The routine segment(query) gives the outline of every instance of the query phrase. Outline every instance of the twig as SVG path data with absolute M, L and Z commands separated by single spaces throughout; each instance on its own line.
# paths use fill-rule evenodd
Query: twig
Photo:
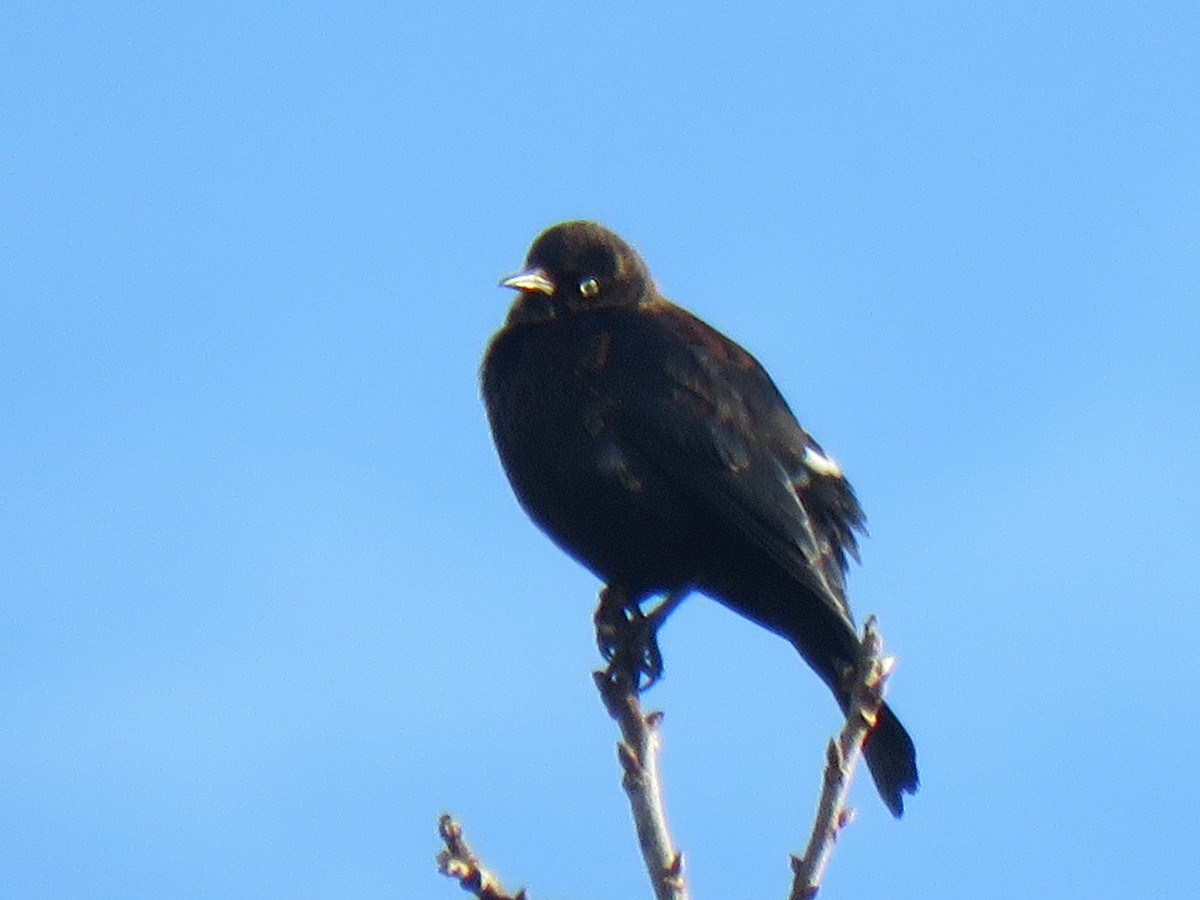
M 851 699 L 845 724 L 837 740 L 831 740 L 827 749 L 823 785 L 815 821 L 808 845 L 802 857 L 791 857 L 794 877 L 790 900 L 811 900 L 816 897 L 840 831 L 853 820 L 853 812 L 845 803 L 864 740 L 875 723 L 882 703 L 886 679 L 895 665 L 894 657 L 881 657 L 882 639 L 877 630 L 875 616 L 869 616 L 864 625 L 861 662 L 852 674 Z
M 623 775 L 622 784 L 628 796 L 645 865 L 657 900 L 687 900 L 688 896 L 683 870 L 683 856 L 676 848 L 668 828 L 659 765 L 659 756 L 662 746 L 661 730 L 662 712 L 644 713 L 639 700 L 639 681 L 644 671 L 645 647 L 618 646 L 612 657 L 612 663 L 607 670 L 594 672 L 594 677 L 602 699 L 610 715 L 618 722 L 623 737 L 617 748 Z M 605 604 L 621 604 L 621 598 L 609 587 L 601 595 L 601 608 L 597 613 L 597 624 L 600 629 Z M 653 627 L 658 623 L 652 621 L 649 635 L 650 659 L 657 655 L 657 647 L 653 645 Z M 636 640 L 635 634 L 626 638 Z
M 644 861 L 657 900 L 687 900 L 688 896 L 683 870 L 683 855 L 676 850 L 667 825 L 659 766 L 659 755 L 662 745 L 660 730 L 662 716 L 661 712 L 643 713 L 634 685 L 633 677 L 627 672 L 595 672 L 594 677 L 605 706 L 621 728 L 622 739 L 618 744 L 618 757 L 623 770 L 623 786 L 628 796 Z
M 514 894 L 507 893 L 498 880 L 484 866 L 467 844 L 463 836 L 461 825 L 448 814 L 443 814 L 439 819 L 438 831 L 446 846 L 436 856 L 439 872 L 457 880 L 462 888 L 481 900 L 529 900 L 523 889 Z

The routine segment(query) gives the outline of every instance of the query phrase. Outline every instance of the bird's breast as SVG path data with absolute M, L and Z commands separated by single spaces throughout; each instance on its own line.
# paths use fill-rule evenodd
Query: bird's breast
M 562 547 L 606 580 L 640 589 L 671 589 L 690 579 L 690 564 L 677 549 L 689 543 L 688 531 L 697 517 L 688 515 L 686 498 L 640 454 L 621 411 L 621 392 L 640 377 L 637 367 L 624 366 L 626 355 L 621 333 L 589 321 L 590 328 L 563 327 L 561 320 L 500 334 L 490 349 L 483 367 L 483 392 L 499 455 L 518 499 L 534 521 Z

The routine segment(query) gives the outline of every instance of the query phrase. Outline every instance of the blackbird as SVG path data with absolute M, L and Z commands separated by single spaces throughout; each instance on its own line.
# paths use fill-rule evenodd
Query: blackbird
M 837 463 L 802 429 L 774 383 L 757 360 L 732 340 L 660 295 L 641 257 L 622 238 L 594 222 L 574 221 L 553 226 L 534 239 L 524 270 L 501 283 L 520 292 L 487 350 L 481 372 L 482 392 L 498 453 L 518 500 L 533 520 L 563 549 L 634 604 L 658 594 L 677 599 L 695 589 L 790 641 L 847 710 L 846 675 L 863 653 L 845 596 L 847 555 L 857 558 L 856 531 L 863 531 L 864 513 Z M 918 781 L 913 741 L 890 708 L 884 704 L 863 752 L 882 799 L 897 818 L 903 813 L 903 794 L 916 792 Z

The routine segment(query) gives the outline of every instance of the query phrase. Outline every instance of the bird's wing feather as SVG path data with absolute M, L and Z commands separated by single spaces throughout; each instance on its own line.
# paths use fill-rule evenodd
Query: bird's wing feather
M 700 499 L 782 566 L 813 589 L 840 615 L 851 621 L 843 587 L 848 555 L 858 558 L 855 532 L 863 530 L 864 516 L 852 490 L 837 466 L 801 428 L 769 376 L 752 356 L 685 311 L 662 302 L 662 315 L 653 305 L 639 313 L 648 325 L 644 346 L 638 346 L 641 377 L 660 381 L 661 390 L 638 389 L 632 384 L 615 385 L 617 407 L 627 426 L 619 431 L 644 459 L 677 484 L 676 488 Z

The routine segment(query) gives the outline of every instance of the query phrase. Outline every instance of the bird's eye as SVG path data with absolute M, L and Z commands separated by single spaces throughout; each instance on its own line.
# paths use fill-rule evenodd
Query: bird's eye
M 579 283 L 578 288 L 581 295 L 586 298 L 594 297 L 600 293 L 600 285 L 597 278 L 593 277 L 588 277 Z

